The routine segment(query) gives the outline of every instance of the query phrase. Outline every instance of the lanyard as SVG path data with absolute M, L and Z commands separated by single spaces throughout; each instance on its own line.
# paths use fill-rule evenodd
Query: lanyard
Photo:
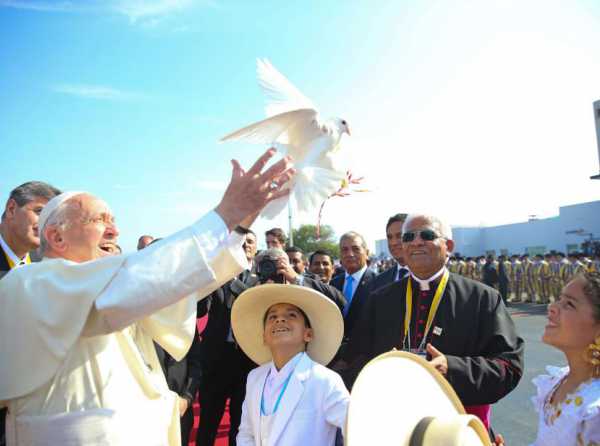
M 286 379 L 284 383 L 283 387 L 276 401 L 275 405 L 271 414 L 272 415 L 276 413 L 280 404 L 282 398 L 286 390 L 290 380 L 294 372 L 296 367 L 302 356 L 299 357 L 297 361 L 289 375 Z M 267 377 L 264 384 L 263 383 L 263 388 L 261 396 L 261 405 L 260 409 L 261 411 L 261 415 L 266 416 L 266 412 L 264 406 L 264 391 L 268 377 L 268 374 Z
M 437 312 L 438 307 L 447 284 L 449 276 L 449 272 L 447 269 L 443 274 L 434 296 L 429 312 L 423 338 L 419 346 L 419 350 L 423 350 L 424 345 L 426 341 L 428 333 L 431 327 L 434 318 Z M 409 278 L 407 282 L 406 297 L 406 308 L 404 324 L 404 334 L 403 347 L 407 345 L 408 348 L 404 348 L 405 350 L 410 351 L 410 325 L 412 313 L 412 280 Z

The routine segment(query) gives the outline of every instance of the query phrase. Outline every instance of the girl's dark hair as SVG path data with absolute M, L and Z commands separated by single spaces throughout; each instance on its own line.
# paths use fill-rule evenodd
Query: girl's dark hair
M 596 272 L 587 272 L 580 274 L 584 281 L 583 290 L 585 295 L 590 301 L 593 307 L 594 317 L 596 321 L 600 322 L 600 273 Z

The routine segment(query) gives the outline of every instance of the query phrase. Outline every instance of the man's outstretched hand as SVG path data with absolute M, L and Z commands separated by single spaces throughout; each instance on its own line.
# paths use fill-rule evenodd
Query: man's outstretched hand
M 232 160 L 233 169 L 231 180 L 220 203 L 215 209 L 224 221 L 230 231 L 237 226 L 249 227 L 264 207 L 270 202 L 289 194 L 289 189 L 282 188 L 292 177 L 296 171 L 292 168 L 291 158 L 285 157 L 273 165 L 264 172 L 261 171 L 276 152 L 275 148 L 270 148 L 261 156 L 247 172 L 241 166 L 237 160 Z

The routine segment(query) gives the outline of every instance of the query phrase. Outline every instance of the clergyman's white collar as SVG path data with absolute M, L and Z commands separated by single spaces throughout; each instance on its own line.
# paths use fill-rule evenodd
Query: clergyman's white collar
M 409 270 L 411 276 L 415 281 L 419 283 L 420 290 L 423 291 L 429 291 L 430 288 L 429 283 L 435 280 L 443 274 L 447 267 L 443 266 L 440 270 L 433 275 L 427 279 L 421 279 L 415 276 L 413 272 Z

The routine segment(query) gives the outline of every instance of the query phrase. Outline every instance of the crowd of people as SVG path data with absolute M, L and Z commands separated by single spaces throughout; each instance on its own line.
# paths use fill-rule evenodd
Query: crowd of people
M 497 289 L 505 302 L 526 302 L 542 304 L 547 304 L 557 300 L 563 288 L 576 276 L 586 272 L 600 272 L 600 255 L 586 255 L 580 252 L 571 252 L 567 254 L 560 252 L 551 252 L 543 255 L 539 254 L 530 256 L 529 254 L 517 255 L 501 255 L 497 257 L 492 255 L 473 257 L 463 257 L 458 254 L 450 256 L 448 260 L 448 268 L 452 272 L 474 280 L 482 282 Z M 373 260 L 373 265 L 377 272 L 381 273 L 394 265 L 395 260 L 391 258 Z
M 493 429 L 492 406 L 514 390 L 524 373 L 524 344 L 505 305 L 506 300 L 550 303 L 543 341 L 565 353 L 568 366 L 538 377 L 535 404 L 540 418 L 536 445 L 600 443 L 600 277 L 597 260 L 553 253 L 530 260 L 528 256 L 465 258 L 455 254 L 451 227 L 437 216 L 396 214 L 385 225 L 392 261 L 369 263 L 370 255 L 364 236 L 352 230 L 339 237 L 340 263 L 324 250 L 308 253 L 287 244 L 284 231 L 277 227 L 265 232 L 266 250 L 257 253 L 257 235 L 249 228 L 266 204 L 289 193 L 284 185 L 295 172 L 287 157 L 264 170 L 274 151 L 269 149 L 247 172 L 234 160 L 232 179 L 218 207 L 187 228 L 165 238 L 141 235 L 137 252 L 123 255 L 117 243 L 119 233 L 107 202 L 86 192 L 64 192 L 42 182 L 29 182 L 11 191 L 0 225 L 0 362 L 0 399 L 7 444 L 137 444 L 176 445 L 189 443 L 193 420 L 192 405 L 197 398 L 200 404 L 200 423 L 195 440 L 197 446 L 213 445 L 228 400 L 230 417 L 229 445 L 339 445 L 346 441 L 346 419 L 353 386 L 366 364 L 394 348 L 418 356 L 447 381 L 467 414 L 471 414 L 490 435 L 482 444 L 502 444 Z M 200 334 L 196 319 L 208 315 L 206 327 Z

